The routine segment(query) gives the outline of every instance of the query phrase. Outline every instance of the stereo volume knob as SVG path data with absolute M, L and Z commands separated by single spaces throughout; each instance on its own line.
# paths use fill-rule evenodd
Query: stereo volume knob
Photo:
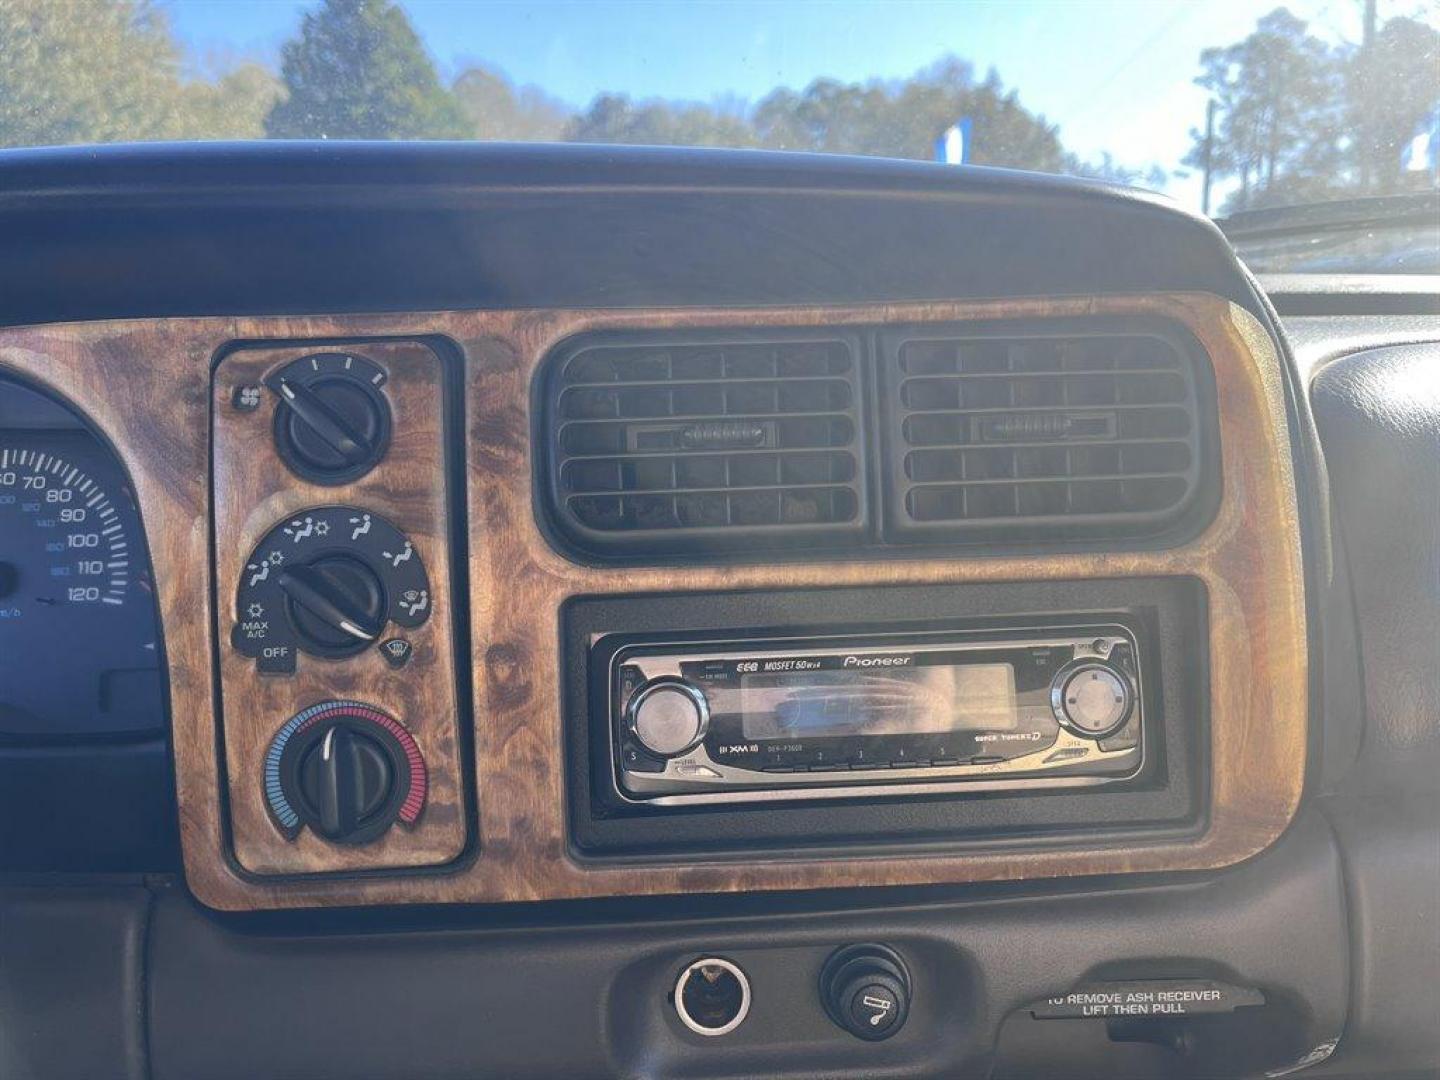
M 628 721 L 634 737 L 649 752 L 660 757 L 674 757 L 692 748 L 704 738 L 709 724 L 709 707 L 702 691 L 693 684 L 683 680 L 666 678 L 653 680 L 642 687 L 631 698 L 628 709 Z
M 1108 664 L 1090 661 L 1080 661 L 1063 667 L 1052 683 L 1051 702 L 1057 721 L 1075 734 L 1088 738 L 1099 739 L 1109 736 L 1122 727 L 1133 709 L 1134 696 L 1130 681 L 1124 674 Z

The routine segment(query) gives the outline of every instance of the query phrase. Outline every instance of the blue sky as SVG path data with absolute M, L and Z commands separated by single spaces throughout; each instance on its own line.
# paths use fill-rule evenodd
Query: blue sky
M 1092 158 L 1107 150 L 1125 164 L 1156 163 L 1173 170 L 1189 146 L 1188 130 L 1203 123 L 1204 94 L 1192 84 L 1201 47 L 1238 41 L 1275 4 L 1233 0 L 769 0 L 404 0 L 403 5 L 444 75 L 480 61 L 575 105 L 584 104 L 600 91 L 707 101 L 726 98 L 754 101 L 778 84 L 801 88 L 820 75 L 850 80 L 904 77 L 949 52 L 971 60 L 982 73 L 992 65 L 1028 108 L 1059 124 L 1065 146 Z M 169 0 L 164 4 L 181 39 L 196 59 L 255 57 L 273 62 L 312 0 Z M 1362 0 L 1289 0 L 1287 5 L 1324 37 L 1359 39 Z M 1380 16 L 1437 12 L 1436 0 L 1379 0 Z M 1198 209 L 1198 177 L 1172 180 L 1169 194 Z

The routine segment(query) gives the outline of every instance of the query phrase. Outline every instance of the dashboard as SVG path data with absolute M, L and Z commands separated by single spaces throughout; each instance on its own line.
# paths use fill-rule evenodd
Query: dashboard
M 1431 296 L 1395 341 L 1350 315 L 1342 328 L 1280 316 L 1211 224 L 1119 188 L 995 172 L 778 155 L 572 148 L 294 146 L 12 153 L 0 221 L 10 259 L 0 261 L 0 770 L 17 782 L 6 840 L 4 903 L 37 944 L 71 939 L 66 902 L 92 927 L 76 969 L 115 992 L 93 1008 L 94 1043 L 62 1049 L 37 1027 L 30 1063 L 108 1055 L 132 1076 L 399 1075 L 1070 1075 L 1077 1061 L 1108 1075 L 1374 1075 L 1376 1046 L 1434 1063 L 1425 1037 L 1385 1038 L 1373 958 L 1351 949 L 1397 908 L 1377 835 L 1404 861 L 1433 838 L 1434 695 L 1393 690 L 1405 644 L 1377 625 L 1370 591 L 1424 558 L 1383 538 L 1389 491 L 1366 484 L 1393 449 L 1359 413 L 1401 391 L 1428 385 Z M 1410 627 L 1434 615 L 1421 564 L 1405 596 Z M 407 1025 L 393 1045 L 356 1019 L 382 1006 Z M 1376 788 L 1406 805 L 1405 829 L 1386 825 Z M 1424 941 L 1393 978 L 1424 979 Z M 282 1008 L 296 988 L 317 1006 L 303 1019 Z M 1432 865 L 1395 886 L 1423 896 Z

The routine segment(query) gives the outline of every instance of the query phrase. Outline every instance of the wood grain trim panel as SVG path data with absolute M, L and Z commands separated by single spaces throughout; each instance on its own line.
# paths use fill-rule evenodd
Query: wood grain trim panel
M 178 794 L 187 880 L 202 902 L 224 909 L 419 902 L 512 901 L 615 895 L 916 884 L 1218 868 L 1249 858 L 1275 840 L 1293 818 L 1304 784 L 1307 718 L 1307 642 L 1300 530 L 1279 359 L 1265 331 L 1249 313 L 1217 297 L 1195 293 L 1137 296 L 742 310 L 447 312 L 355 317 L 216 318 L 48 326 L 0 332 L 0 363 L 45 383 L 74 401 L 110 434 L 133 476 L 148 531 L 168 649 Z M 1199 837 L 1112 848 L 1067 843 L 1013 850 L 843 859 L 784 857 L 595 866 L 572 858 L 567 843 L 556 612 L 568 596 L 619 592 L 852 586 L 1192 575 L 1207 588 L 1210 614 L 1211 774 L 1207 823 Z M 533 519 L 529 438 L 529 381 L 548 347 L 587 329 L 844 325 L 1101 315 L 1160 315 L 1190 328 L 1215 368 L 1224 491 L 1216 516 L 1202 535 L 1175 550 L 1066 555 L 644 569 L 584 568 L 551 551 Z M 227 340 L 432 335 L 452 338 L 466 356 L 467 458 L 479 855 L 443 874 L 255 883 L 232 868 L 222 821 L 210 658 L 213 654 L 207 575 L 208 386 L 211 356 Z

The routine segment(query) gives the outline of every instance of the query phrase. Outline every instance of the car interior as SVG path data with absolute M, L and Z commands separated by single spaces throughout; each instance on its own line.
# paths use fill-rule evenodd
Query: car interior
M 0 151 L 0 1075 L 7 1079 L 798 1077 L 1409 1078 L 1440 1075 L 1440 275 L 1296 269 L 1294 220 L 1267 208 L 1216 220 L 1130 186 L 1033 172 L 852 156 L 682 147 L 335 140 L 38 147 Z M 1329 231 L 1413 222 L 1439 247 L 1440 203 L 1428 191 L 1329 220 Z

